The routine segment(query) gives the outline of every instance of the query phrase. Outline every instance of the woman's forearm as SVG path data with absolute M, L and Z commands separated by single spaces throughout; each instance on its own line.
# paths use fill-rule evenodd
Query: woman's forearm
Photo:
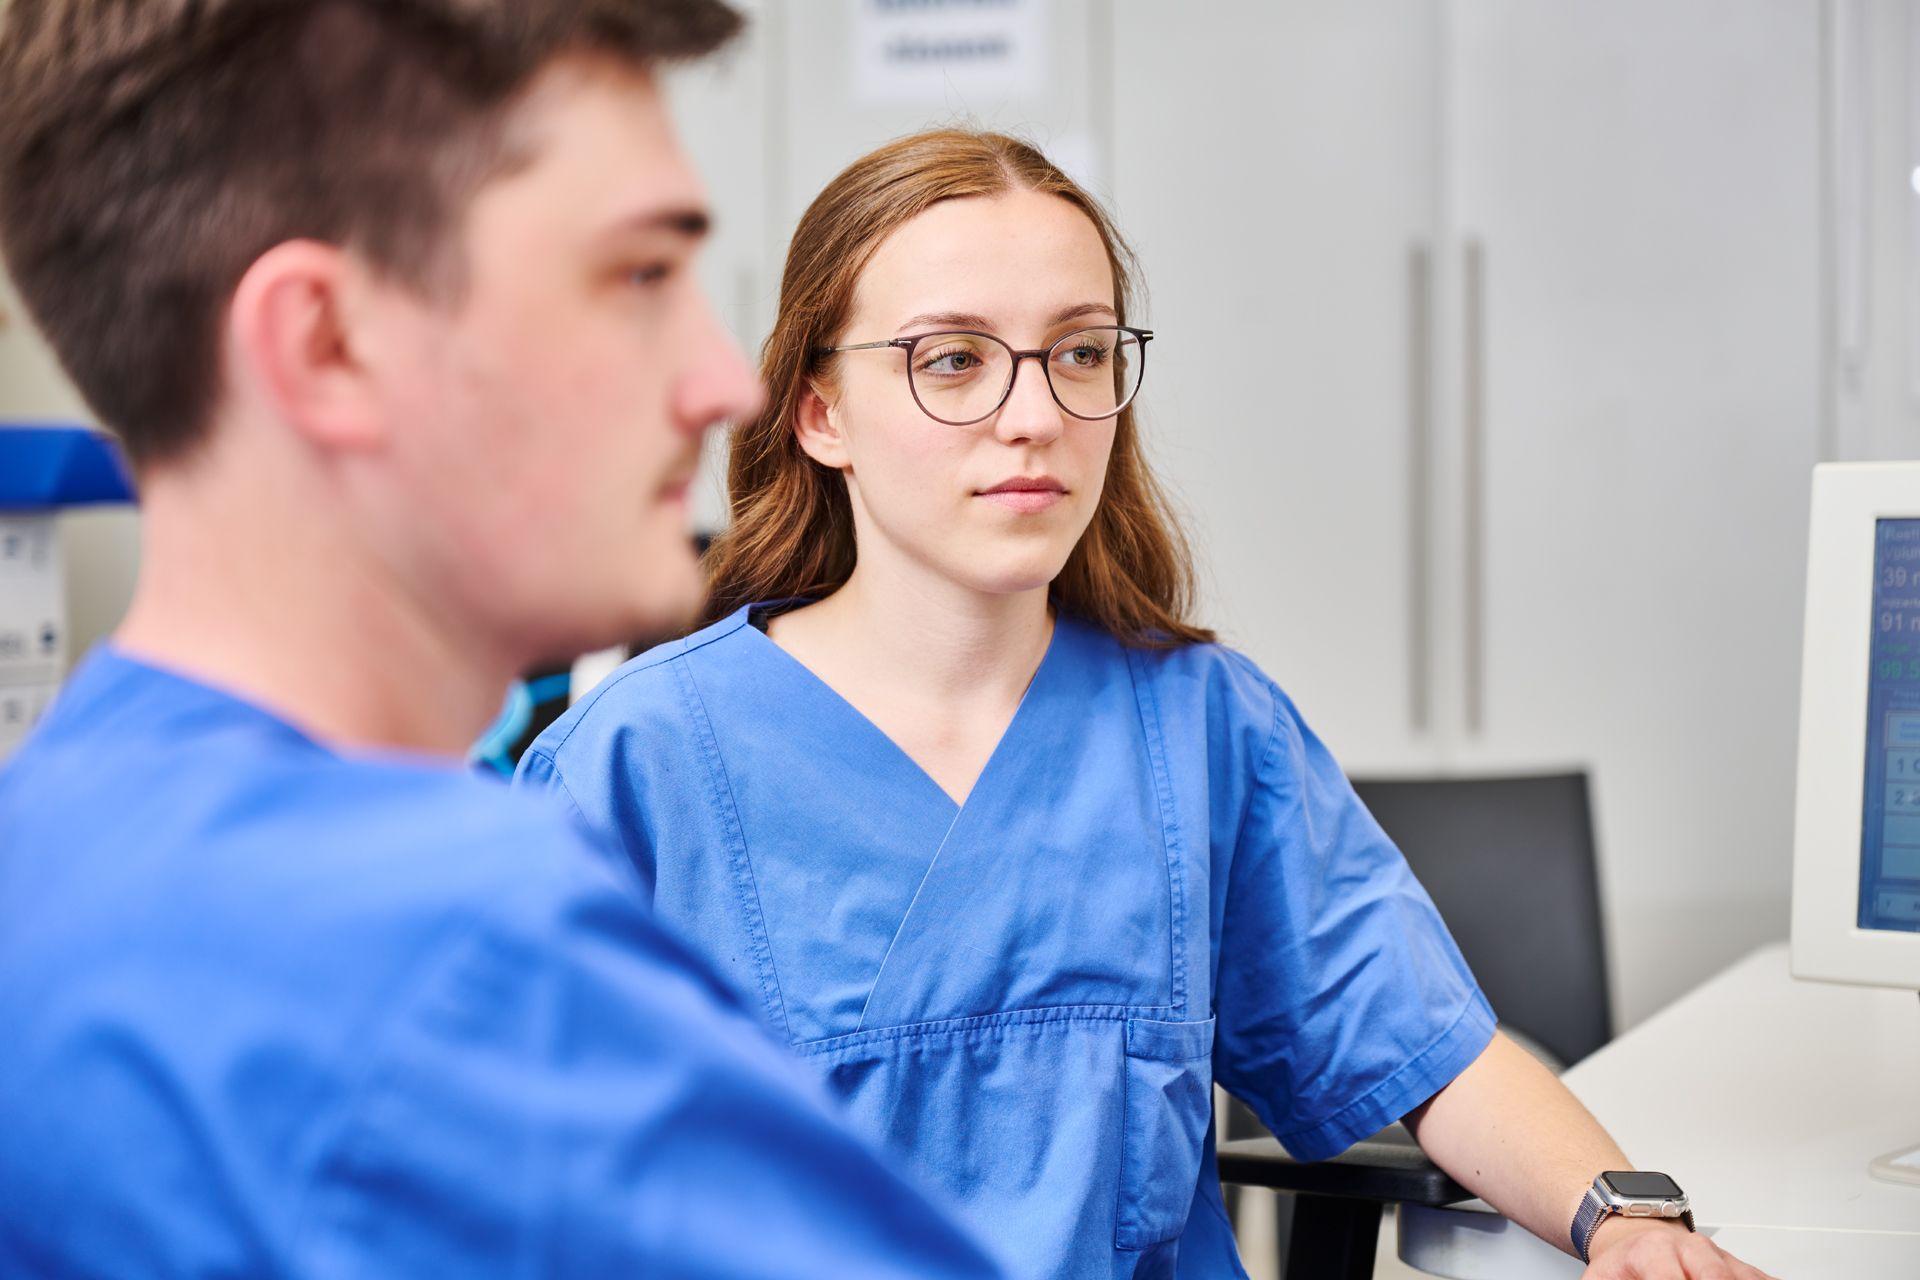
M 1624 1153 L 1588 1111 L 1548 1069 L 1504 1035 L 1497 1034 L 1482 1055 L 1440 1093 L 1405 1118 L 1409 1128 L 1434 1163 L 1508 1217 L 1559 1248 L 1571 1252 L 1570 1227 L 1586 1190 L 1598 1172 L 1631 1168 Z

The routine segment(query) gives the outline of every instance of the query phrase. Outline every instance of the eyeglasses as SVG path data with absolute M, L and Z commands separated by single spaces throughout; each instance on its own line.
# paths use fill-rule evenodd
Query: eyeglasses
M 1137 394 L 1144 372 L 1144 345 L 1155 336 L 1151 330 L 1122 326 L 1094 326 L 1070 332 L 1044 349 L 1016 350 L 996 335 L 978 331 L 958 330 L 820 349 L 819 355 L 897 347 L 906 353 L 911 394 L 924 413 L 945 425 L 968 426 L 995 415 L 1010 397 L 1020 362 L 1030 358 L 1040 361 L 1053 397 L 1065 412 L 1082 420 L 1098 421 L 1116 416 Z

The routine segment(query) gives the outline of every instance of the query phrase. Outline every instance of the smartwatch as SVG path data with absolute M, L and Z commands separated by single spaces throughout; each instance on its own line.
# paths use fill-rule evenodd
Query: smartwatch
M 1672 1177 L 1664 1173 L 1640 1171 L 1607 1171 L 1598 1175 L 1584 1197 L 1572 1225 L 1571 1238 L 1576 1253 L 1583 1263 L 1590 1263 L 1588 1248 L 1600 1225 L 1610 1216 L 1679 1220 L 1690 1233 L 1696 1229 L 1688 1197 Z

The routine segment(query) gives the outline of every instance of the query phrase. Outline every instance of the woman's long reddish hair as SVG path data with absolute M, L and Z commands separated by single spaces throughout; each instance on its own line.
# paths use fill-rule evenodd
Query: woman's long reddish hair
M 1098 231 L 1112 265 L 1119 322 L 1125 325 L 1133 294 L 1132 255 L 1102 207 L 1033 146 L 1002 134 L 938 129 L 898 139 L 854 162 L 825 188 L 802 217 L 788 253 L 776 323 L 762 350 L 761 372 L 771 397 L 764 411 L 732 429 L 729 473 L 731 524 L 708 551 L 709 621 L 757 601 L 827 596 L 846 582 L 856 565 L 855 531 L 844 477 L 808 458 L 794 429 L 804 395 L 827 376 L 832 359 L 816 353 L 840 341 L 861 271 L 887 235 L 939 201 L 1028 190 L 1058 196 L 1083 211 Z M 1141 452 L 1134 409 L 1119 413 L 1105 485 L 1095 516 L 1050 589 L 1055 606 L 1137 646 L 1166 647 L 1211 641 L 1212 633 L 1189 622 L 1195 581 L 1188 546 Z

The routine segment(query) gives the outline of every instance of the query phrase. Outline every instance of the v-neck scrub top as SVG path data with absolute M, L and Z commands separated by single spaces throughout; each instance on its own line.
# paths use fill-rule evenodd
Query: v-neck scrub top
M 759 629 L 748 610 L 629 662 L 541 736 L 521 764 L 521 781 L 564 793 L 587 825 L 627 852 L 653 905 L 752 1001 L 870 1135 L 936 1188 L 1020 1276 L 1241 1276 L 1213 1165 L 1211 1084 L 1245 1100 L 1296 1157 L 1324 1159 L 1397 1119 L 1444 1087 L 1489 1044 L 1495 1018 L 1426 894 L 1284 694 L 1246 658 L 1216 644 L 1144 651 L 1064 615 L 1020 707 L 964 804 L 957 804 L 885 734 Z

